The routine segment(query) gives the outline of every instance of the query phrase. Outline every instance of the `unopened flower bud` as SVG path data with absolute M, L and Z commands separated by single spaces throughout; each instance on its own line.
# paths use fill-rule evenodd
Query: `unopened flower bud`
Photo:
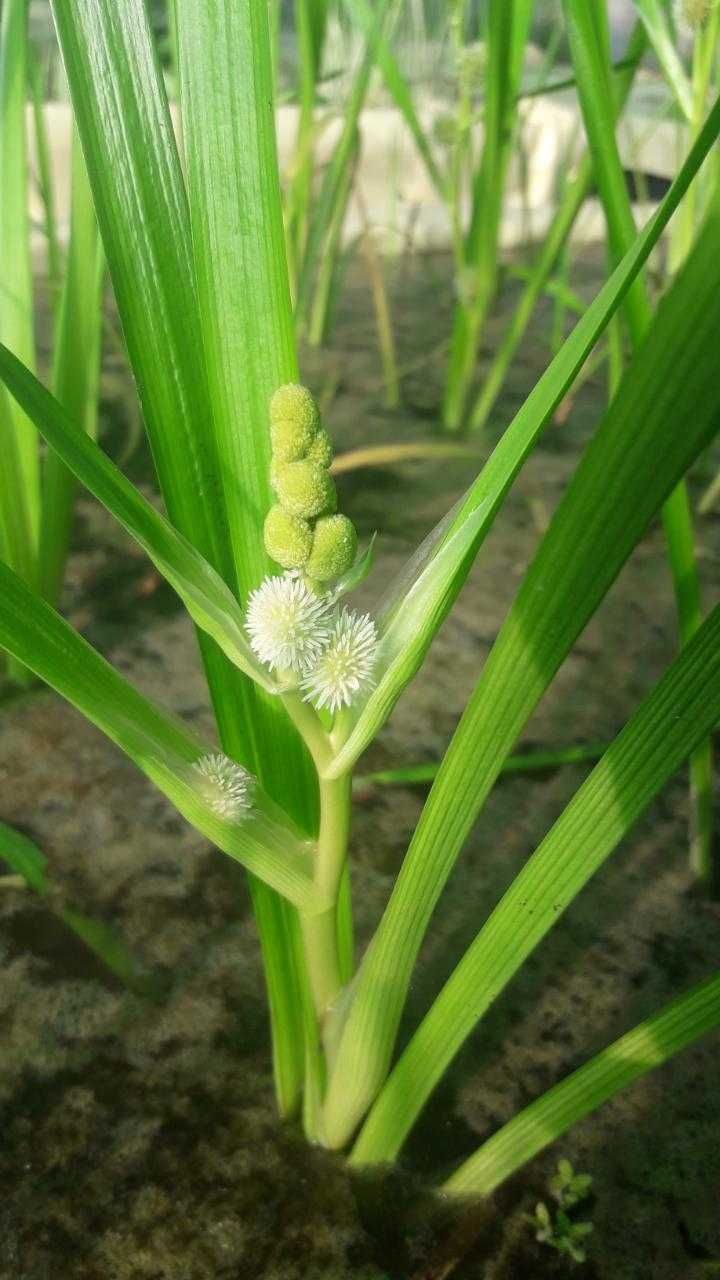
M 280 502 L 287 512 L 308 519 L 334 511 L 337 499 L 333 480 L 327 471 L 308 459 L 283 464 L 277 468 L 275 487 Z
M 307 521 L 286 511 L 278 504 L 271 508 L 266 517 L 264 525 L 264 541 L 266 550 L 273 560 L 286 569 L 300 568 L 307 562 L 313 543 L 313 533 Z
M 291 383 L 282 386 L 275 391 L 270 402 L 270 420 L 272 424 L 283 421 L 291 421 L 297 426 L 305 426 L 313 435 L 320 425 L 320 417 L 318 408 L 313 397 L 307 388 L 299 384 Z
M 333 458 L 333 447 L 329 434 L 324 428 L 320 427 L 315 435 L 311 444 L 307 452 L 307 458 L 325 468 L 329 467 Z
M 297 423 L 290 419 L 281 419 L 271 423 L 271 443 L 273 457 L 279 462 L 286 462 L 295 461 L 307 456 L 315 437 L 313 430 L 307 423 Z
M 357 551 L 357 535 L 353 524 L 345 515 L 335 514 L 318 519 L 312 535 L 312 550 L 305 564 L 306 575 L 319 582 L 326 582 L 338 577 L 347 571 L 354 562 Z

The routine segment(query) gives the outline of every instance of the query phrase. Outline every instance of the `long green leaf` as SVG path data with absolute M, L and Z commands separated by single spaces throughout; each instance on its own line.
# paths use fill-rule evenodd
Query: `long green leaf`
M 481 506 L 476 508 L 455 533 L 441 545 L 407 590 L 400 592 L 385 625 L 381 622 L 376 661 L 376 684 L 359 713 L 347 740 L 323 774 L 328 778 L 338 778 L 348 771 L 373 739 L 390 715 L 403 690 L 416 675 L 438 630 L 448 611 L 449 603 L 457 594 L 457 579 L 466 572 L 467 562 L 485 514 Z
M 447 183 L 438 166 L 428 138 L 415 109 L 411 89 L 401 71 L 387 40 L 381 37 L 376 40 L 376 62 L 388 90 L 403 117 L 433 186 L 441 197 L 447 198 Z M 373 29 L 374 13 L 367 0 L 342 0 L 354 24 L 367 36 L 371 35 Z
M 47 860 L 34 842 L 4 822 L 0 822 L 0 858 L 19 874 L 30 888 L 39 894 L 44 894 L 47 890 L 45 868 Z
M 70 237 L 60 297 L 53 366 L 53 389 L 71 420 L 92 437 L 96 435 L 102 316 L 102 291 L 104 260 L 86 172 L 77 134 L 73 129 L 72 154 L 72 187 Z M 45 459 L 42 474 L 42 509 L 40 543 L 40 587 L 48 601 L 55 604 L 60 596 L 71 534 L 75 479 L 52 450 Z
M 231 585 L 234 577 L 220 483 L 195 286 L 187 202 L 163 82 L 143 0 L 65 0 L 52 6 L 100 229 L 161 487 L 171 520 Z M 247 731 L 252 719 L 236 712 L 245 710 L 249 684 L 208 641 L 201 644 L 225 747 L 240 761 L 253 763 Z
M 506 332 L 484 377 L 469 419 L 471 431 L 479 431 L 484 426 L 496 401 L 508 370 L 517 351 L 539 297 L 547 282 L 586 198 L 590 190 L 593 174 L 591 157 L 586 154 L 579 164 L 576 175 L 565 184 L 561 200 L 519 301 L 516 306 Z M 629 41 L 626 63 L 615 80 L 616 112 L 619 116 L 626 102 L 641 58 L 647 43 L 642 25 L 638 23 Z
M 150 994 L 153 985 L 143 972 L 135 959 L 112 928 L 103 922 L 78 912 L 71 907 L 60 907 L 57 913 L 66 925 L 129 987 Z M 52 888 L 45 874 L 47 859 L 34 842 L 4 823 L 0 821 L 0 858 L 22 877 L 28 887 L 41 896 L 47 896 Z
M 328 1093 L 325 1120 L 329 1140 L 335 1145 L 346 1141 L 383 1080 L 388 1067 L 401 1012 L 417 953 L 430 916 L 469 830 L 522 727 L 651 518 L 716 429 L 720 407 L 713 334 L 720 322 L 720 217 L 713 217 L 667 298 L 661 304 L 652 327 L 560 505 L 503 626 L 448 749 L 420 819 L 387 908 L 362 966 Z
M 693 96 L 692 87 L 673 39 L 665 9 L 659 0 L 634 0 L 635 4 L 661 68 L 684 116 L 689 122 L 693 117 Z
M 578 82 L 579 97 L 613 253 L 618 259 L 635 237 L 635 225 L 614 129 L 603 113 L 609 81 L 609 32 L 605 7 L 595 5 L 594 0 L 564 0 L 569 43 Z M 692 522 L 686 486 L 682 482 L 669 497 L 662 512 L 677 605 L 681 643 L 696 630 L 702 617 L 699 580 L 695 559 Z M 712 812 L 711 806 L 712 762 L 710 742 L 701 745 L 690 763 L 692 805 L 691 862 L 700 878 L 709 881 L 711 874 Z M 625 308 L 632 343 L 636 348 L 642 341 L 653 316 L 650 300 L 641 277 L 628 293 Z
M 352 159 L 359 117 L 365 100 L 376 58 L 378 42 L 382 37 L 398 0 L 378 0 L 372 28 L 367 35 L 362 55 L 344 108 L 342 129 L 324 177 L 320 192 L 312 214 L 306 250 L 299 274 L 296 319 L 300 328 L 307 323 L 311 300 L 311 294 L 327 231 L 332 222 L 335 211 L 343 193 L 344 176 Z
M 457 515 L 450 522 L 446 516 L 427 540 L 434 543 L 447 536 L 452 538 L 462 530 L 466 519 L 475 522 L 475 514 L 480 508 L 482 513 L 473 540 L 466 543 L 465 570 L 469 569 L 473 556 L 487 535 L 513 481 L 559 403 L 571 385 L 608 321 L 620 305 L 629 287 L 656 244 L 681 200 L 691 180 L 720 130 L 720 99 L 711 113 L 700 137 L 661 205 L 578 323 L 511 423 L 477 479 L 457 506 Z M 367 741 L 361 746 L 361 731 L 358 725 L 358 731 L 337 756 L 331 767 L 331 776 L 358 757 Z M 433 624 L 434 635 L 464 580 L 464 573 L 458 571 L 453 578 L 453 592 L 445 591 L 444 610 L 435 614 Z M 368 717 L 380 709 L 382 699 L 379 690 Z
M 62 695 L 112 739 L 171 800 L 187 820 L 216 845 L 297 905 L 311 911 L 322 907 L 312 881 L 313 862 L 308 848 L 296 838 L 277 810 L 257 787 L 250 815 L 240 820 L 224 819 L 214 811 L 191 767 L 209 753 L 209 748 L 179 722 L 143 696 L 118 673 L 49 606 L 37 596 L 9 568 L 0 562 L 0 645 Z
M 443 1191 L 453 1195 L 486 1195 L 546 1146 L 606 1101 L 720 1024 L 720 973 L 684 994 L 628 1032 L 517 1115 L 490 1139 L 445 1182 Z
M 485 1011 L 624 836 L 654 796 L 720 716 L 720 605 L 668 671 L 603 757 L 504 896 L 460 962 L 409 1043 L 378 1098 L 354 1147 L 353 1158 L 358 1163 L 392 1158 L 452 1058 Z
M 235 574 L 242 597 L 270 571 L 262 536 L 263 519 L 270 505 L 268 400 L 279 385 L 297 379 L 297 367 L 285 255 L 276 149 L 267 6 L 220 0 L 176 0 L 182 114 L 194 263 L 202 328 L 202 342 L 215 414 L 214 420 Z M 256 885 L 252 891 L 263 944 L 275 1048 L 275 1071 L 282 1110 L 292 1110 L 298 1099 L 302 1066 L 302 1025 L 294 969 L 292 932 L 284 906 Z M 318 791 L 307 753 L 280 705 L 249 685 L 242 693 L 246 732 L 252 731 L 250 764 L 268 790 L 281 800 L 305 830 L 314 830 Z M 230 750 L 237 730 L 230 725 Z
M 67 467 L 116 518 L 146 552 L 161 573 L 177 592 L 196 624 L 213 638 L 231 661 L 269 690 L 278 689 L 254 655 L 245 636 L 242 610 L 222 578 L 203 557 L 138 491 L 79 425 L 73 422 L 60 404 L 7 349 L 0 344 L 0 377 L 44 438 Z
M 580 764 L 597 760 L 605 751 L 605 744 L 593 743 L 556 749 L 531 750 L 508 756 L 503 763 L 502 774 L 544 772 L 568 765 Z M 376 786 L 412 786 L 432 782 L 436 776 L 439 768 L 439 764 L 430 762 L 416 765 L 408 765 L 374 772 L 353 778 L 353 788 L 360 792 L 365 788 Z
M 0 19 L 0 337 L 26 364 L 34 368 L 35 356 L 32 279 L 30 253 L 28 161 L 25 110 L 27 91 L 28 48 L 27 38 L 28 0 L 5 0 Z M 40 506 L 38 448 L 34 429 L 17 407 L 12 407 L 10 415 L 15 437 L 13 470 L 17 472 L 22 487 L 8 492 L 3 481 L 0 498 L 3 508 L 3 525 L 16 524 L 12 536 L 14 566 L 30 581 L 33 577 L 39 530 Z M 0 403 L 0 410 L 5 417 L 8 406 Z M 6 538 L 7 551 L 12 550 Z
M 125 337 L 162 490 L 172 521 L 230 581 L 232 573 L 227 550 L 227 522 L 221 497 L 195 283 L 186 197 L 165 92 L 143 0 L 53 0 L 52 6 L 98 218 Z
M 488 59 L 484 121 L 485 133 L 481 160 L 474 177 L 472 214 L 464 248 L 464 267 L 472 286 L 472 296 L 467 300 L 459 300 L 455 307 L 442 419 L 448 429 L 455 430 L 461 425 L 467 393 L 475 364 L 480 332 L 496 288 L 499 259 L 498 239 L 507 170 L 517 113 L 517 96 L 533 7 L 532 0 L 490 0 L 488 12 Z
M 210 394 L 186 194 L 159 67 L 143 0 L 55 0 L 53 8 L 99 221 L 131 361 L 134 368 L 161 486 L 172 522 L 234 587 L 235 572 Z M 233 757 L 257 771 L 260 754 L 255 731 L 258 700 L 255 686 L 230 664 L 209 639 L 201 643 L 223 747 Z M 280 955 L 274 941 L 285 935 L 285 906 L 251 879 L 251 891 L 264 951 L 273 1027 L 292 1026 L 297 1002 L 289 943 Z M 289 1114 L 299 1103 L 300 1061 L 297 1053 L 275 1067 L 281 1110 Z M 266 787 L 302 789 L 303 768 L 262 778 Z M 266 77 L 267 42 L 242 68 L 249 79 Z M 221 114 L 211 118 L 218 128 L 224 127 L 236 101 L 237 85 L 232 85 Z M 233 6 L 237 22 L 247 24 L 266 11 L 260 6 Z M 220 63 L 227 50 L 198 48 L 205 72 L 216 56 Z M 235 239 L 221 248 L 223 264 L 231 263 L 238 244 Z M 247 216 L 242 231 L 251 240 L 258 230 Z M 258 157 L 258 145 L 250 128 L 248 153 Z M 244 279 L 236 298 L 239 307 L 251 282 Z M 218 176 L 218 194 L 228 195 L 227 178 Z M 270 86 L 262 108 L 270 113 Z M 233 323 L 231 338 L 237 344 L 238 328 Z

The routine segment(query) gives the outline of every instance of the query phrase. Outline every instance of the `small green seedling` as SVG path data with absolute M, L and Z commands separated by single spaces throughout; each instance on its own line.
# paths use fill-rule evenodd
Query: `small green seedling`
M 593 1230 L 593 1224 L 585 1221 L 573 1222 L 563 1210 L 557 1209 L 553 1215 L 544 1202 L 537 1202 L 534 1215 L 527 1215 L 535 1230 L 535 1238 L 540 1243 L 544 1243 L 559 1253 L 569 1256 L 576 1263 L 584 1263 L 587 1255 L 582 1243 Z
M 536 1240 L 571 1258 L 576 1264 L 586 1261 L 586 1252 L 582 1242 L 593 1232 L 593 1223 L 586 1221 L 573 1219 L 568 1212 L 588 1197 L 592 1182 L 591 1175 L 575 1173 L 570 1162 L 564 1158 L 559 1161 L 557 1173 L 549 1180 L 548 1189 L 558 1207 L 554 1209 L 550 1208 L 542 1201 L 538 1202 L 533 1215 L 528 1215 L 528 1220 L 535 1230 Z
M 587 1174 L 576 1174 L 569 1160 L 563 1158 L 558 1163 L 558 1172 L 549 1180 L 549 1190 L 561 1209 L 566 1210 L 574 1207 L 588 1196 L 592 1183 L 592 1177 Z

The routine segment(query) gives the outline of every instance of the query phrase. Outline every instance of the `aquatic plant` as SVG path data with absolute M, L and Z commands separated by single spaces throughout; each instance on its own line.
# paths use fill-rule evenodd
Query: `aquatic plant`
M 504 433 L 474 482 L 391 585 L 372 617 L 353 610 L 344 600 L 372 570 L 372 548 L 356 557 L 354 530 L 341 511 L 329 472 L 330 445 L 311 394 L 298 382 L 275 146 L 267 6 L 226 0 L 176 0 L 176 16 L 185 166 L 181 166 L 143 0 L 54 0 L 54 14 L 100 226 L 167 515 L 148 502 L 16 355 L 0 346 L 0 377 L 22 411 L 65 465 L 129 532 L 181 599 L 196 626 L 221 745 L 209 744 L 133 687 L 8 565 L 0 565 L 0 646 L 57 690 L 113 740 L 199 831 L 247 869 L 265 963 L 279 1111 L 301 1116 L 308 1138 L 348 1152 L 355 1165 L 394 1159 L 447 1066 L 483 1015 L 668 779 L 708 736 L 720 716 L 720 607 L 694 628 L 682 651 L 609 747 L 486 920 L 398 1058 L 395 1051 L 400 1020 L 425 933 L 470 829 L 532 711 L 648 526 L 716 431 L 720 410 L 716 339 L 720 317 L 720 209 L 714 200 L 664 299 L 643 322 L 644 334 L 542 539 L 449 743 L 369 948 L 356 964 L 352 938 L 352 878 L 348 858 L 353 769 L 417 674 L 525 460 L 614 314 L 638 295 L 640 272 L 720 133 L 720 103 L 711 108 L 672 187 L 645 229 L 619 246 L 618 263 Z M 448 1195 L 486 1194 L 596 1106 L 720 1022 L 720 976 L 715 975 L 645 1020 L 511 1119 L 444 1183 Z

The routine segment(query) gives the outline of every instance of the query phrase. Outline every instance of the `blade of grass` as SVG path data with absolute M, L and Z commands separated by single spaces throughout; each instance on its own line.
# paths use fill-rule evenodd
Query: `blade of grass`
M 300 332 L 308 325 L 313 288 L 327 234 L 343 196 L 346 172 L 352 161 L 360 113 L 364 104 L 376 58 L 378 41 L 383 35 L 399 0 L 378 0 L 372 29 L 367 35 L 362 55 L 344 108 L 342 130 L 324 177 L 318 198 L 312 212 L 305 255 L 299 272 L 296 307 L 296 323 Z
M 181 99 L 193 251 L 206 366 L 215 413 L 214 419 L 236 579 L 243 598 L 272 570 L 263 543 L 262 521 L 272 502 L 269 480 L 270 447 L 268 405 L 277 386 L 297 380 L 298 370 L 287 270 L 276 148 L 272 74 L 266 5 L 237 5 L 228 0 L 176 0 L 179 44 Z M 254 735 L 252 766 L 268 790 L 278 798 L 304 830 L 314 831 L 317 821 L 317 783 L 308 754 L 279 702 L 254 688 L 247 692 Z M 277 1079 L 284 1093 L 297 1092 L 302 1069 L 303 1027 L 296 982 L 292 923 L 287 918 L 287 908 L 260 887 L 255 898 L 271 995 Z M 319 59 L 322 27 L 317 10 L 313 16 L 314 45 Z
M 447 184 L 434 157 L 427 132 L 423 128 L 415 108 L 410 87 L 402 73 L 387 40 L 381 36 L 376 41 L 376 62 L 386 87 L 403 117 L 432 184 L 441 197 L 447 198 Z M 372 35 L 374 14 L 367 0 L 342 0 L 352 21 L 366 37 Z
M 36 180 L 43 209 L 44 225 L 47 250 L 47 266 L 53 309 L 56 310 L 59 302 L 62 279 L 62 255 L 57 230 L 54 186 L 44 109 L 45 79 L 43 67 L 37 49 L 29 48 L 29 75 L 32 101 L 37 168 Z
M 720 973 L 693 988 L 639 1024 L 523 1110 L 495 1134 L 444 1183 L 443 1192 L 452 1195 L 487 1195 L 545 1147 L 606 1101 L 720 1024 Z
M 414 640 L 417 651 L 422 641 L 423 655 L 443 621 L 517 473 L 584 364 L 608 320 L 614 314 L 682 198 L 691 179 L 720 131 L 720 99 L 715 105 L 690 155 L 657 211 L 585 313 L 508 428 L 477 479 L 457 505 L 457 515 L 452 519 L 444 518 L 427 541 L 453 537 L 476 512 L 479 506 L 483 508 L 474 538 L 468 545 L 465 559 L 452 576 L 452 590 L 446 590 L 442 608 L 437 599 L 430 629 L 426 626 Z M 351 765 L 368 744 L 404 687 L 402 662 L 371 695 L 348 741 L 334 759 L 328 776 L 335 776 Z M 417 668 L 409 663 L 407 669 L 409 680 Z M 410 573 L 406 587 L 418 576 Z M 375 716 L 375 729 L 369 727 Z M 391 694 L 384 705 L 385 693 Z
M 503 774 L 553 770 L 559 767 L 597 760 L 606 749 L 607 744 L 592 743 L 553 750 L 533 750 L 508 756 L 504 761 L 501 770 Z M 374 785 L 386 786 L 422 784 L 433 781 L 439 769 L 439 763 L 431 763 L 405 766 L 358 776 L 353 780 L 353 786 L 359 791 Z
M 246 638 L 242 609 L 223 580 L 193 546 L 139 492 L 41 384 L 9 351 L 0 344 L 0 378 L 27 413 L 60 462 L 105 506 L 147 553 L 159 571 L 177 592 L 197 626 L 210 635 L 232 662 L 269 690 L 276 691 L 278 687 L 255 657 Z
M 102 288 L 104 264 L 87 176 L 77 134 L 73 130 L 70 235 L 56 331 L 52 380 L 55 394 L 67 411 L 68 417 L 93 438 L 96 433 L 102 314 Z M 40 589 L 51 604 L 60 598 L 70 540 L 76 484 L 74 477 L 52 449 L 45 459 L 42 474 L 42 510 L 40 540 Z
M 0 644 L 76 707 L 122 749 L 203 835 L 294 903 L 310 911 L 323 908 L 312 879 L 313 860 L 308 846 L 294 836 L 289 825 L 274 817 L 277 833 L 271 843 L 267 836 L 266 813 L 281 815 L 257 787 L 250 813 L 239 820 L 219 818 L 192 771 L 192 765 L 209 753 L 208 747 L 178 721 L 142 695 L 116 671 L 46 603 L 33 593 L 12 570 L 0 562 Z
M 720 714 L 720 610 L 719 606 L 670 668 L 603 757 L 503 897 L 451 975 L 400 1058 L 366 1120 L 351 1157 L 356 1164 L 393 1158 L 445 1069 L 485 1011 L 624 836 L 653 798 Z
M 33 553 L 33 536 L 31 515 L 28 507 L 27 492 L 22 467 L 21 453 L 14 425 L 13 403 L 3 386 L 0 390 L 0 426 L 4 444 L 0 452 L 0 544 L 5 561 L 28 583 L 34 580 L 37 568 L 36 559 Z M 20 668 L 12 668 L 12 675 L 24 683 L 25 679 Z
M 457 430 L 461 425 L 470 383 L 473 374 L 481 331 L 496 288 L 498 269 L 498 240 L 506 176 L 517 113 L 517 95 L 532 12 L 532 0 L 489 0 L 487 37 L 488 59 L 484 122 L 485 135 L 481 161 L 474 180 L 472 216 L 464 247 L 464 275 L 471 281 L 472 295 L 467 301 L 459 300 L 455 309 L 447 378 L 443 406 L 443 422 L 447 430 Z
M 593 173 L 591 157 L 586 154 L 581 161 L 575 177 L 565 185 L 561 201 L 506 332 L 487 372 L 469 417 L 470 430 L 478 431 L 483 428 L 496 401 L 510 366 L 525 333 L 531 316 L 591 188 Z M 615 84 L 617 116 L 620 115 L 627 100 L 646 42 L 642 26 L 638 23 L 628 43 L 627 64 L 617 78 Z
M 144 974 L 138 962 L 112 928 L 100 921 L 79 913 L 72 908 L 61 906 L 55 909 L 60 918 L 101 960 L 129 988 L 145 994 L 151 994 L 155 986 L 149 974 Z M 6 824 L 0 821 L 0 858 L 17 872 L 28 887 L 42 897 L 50 897 L 52 888 L 45 874 L 47 860 L 35 843 Z
M 27 87 L 28 40 L 27 36 L 28 0 L 6 0 L 0 18 L 0 217 L 0 338 L 31 368 L 35 368 L 35 350 L 28 200 L 28 168 L 25 106 Z M 17 406 L 12 406 L 10 415 L 15 435 L 14 449 L 22 488 L 22 507 L 12 539 L 15 545 L 29 537 L 29 543 L 15 567 L 32 581 L 34 577 L 40 514 L 39 465 L 36 432 Z M 6 527 L 15 520 L 14 494 L 2 493 L 4 511 L 3 522 Z
M 326 1134 L 331 1145 L 344 1144 L 382 1083 L 390 1061 L 401 1012 L 418 950 L 433 909 L 468 833 L 518 734 L 658 507 L 710 438 L 720 414 L 720 388 L 716 376 L 713 332 L 720 323 L 720 217 L 711 218 L 689 261 L 659 308 L 648 337 L 629 368 L 619 392 L 587 450 L 528 571 L 449 746 L 415 832 L 389 902 L 358 975 L 354 998 L 329 1086 L 325 1112 Z
M 186 194 L 161 74 L 143 0 L 55 0 L 53 10 L 108 262 L 161 486 L 171 520 L 232 587 L 235 575 L 207 375 Z M 285 906 L 251 880 L 250 885 L 264 952 L 275 1041 L 275 1074 L 281 1112 L 289 1115 L 299 1103 L 302 1043 L 289 945 L 278 955 L 275 940 L 286 936 Z M 223 747 L 233 758 L 254 768 L 259 757 L 255 721 L 259 701 L 253 685 L 231 666 L 209 639 L 200 642 Z M 302 769 L 284 771 L 274 784 L 302 787 Z M 248 74 L 266 76 L 265 57 L 245 63 Z M 252 17 L 245 7 L 236 16 L 244 22 Z M 246 236 L 252 240 L 256 227 L 245 226 Z M 270 88 L 263 109 L 270 112 Z M 236 85 L 226 100 L 235 102 Z M 205 63 L 215 52 L 207 49 Z
M 379 350 L 385 386 L 384 404 L 387 409 L 399 408 L 400 402 L 400 387 L 398 373 L 397 358 L 390 306 L 381 257 L 375 241 L 363 195 L 358 186 L 356 190 L 356 204 L 359 210 L 362 224 L 360 247 L 370 281 Z
M 366 701 L 355 714 L 348 712 L 348 722 L 351 727 L 343 744 L 322 772 L 324 778 L 337 779 L 348 771 L 385 723 L 402 692 L 420 668 L 431 643 L 459 589 L 458 580 L 466 575 L 468 560 L 484 516 L 484 509 L 478 506 L 447 541 L 442 542 L 418 575 L 411 580 L 407 589 L 402 585 L 390 609 L 378 618 L 379 638 L 375 666 L 376 682 Z
M 106 255 L 161 487 L 172 523 L 232 582 L 232 570 L 227 551 L 227 522 L 223 502 L 218 500 L 218 471 L 192 259 L 189 221 L 181 171 L 159 65 L 142 0 L 53 0 L 53 11 Z
M 345 255 L 341 255 L 342 235 L 349 201 L 352 193 L 356 175 L 360 143 L 359 129 L 355 130 L 345 162 L 326 229 L 322 249 L 322 255 L 317 271 L 307 327 L 307 342 L 313 346 L 319 346 L 327 339 L 330 329 L 333 307 L 342 276 L 343 259 Z M 344 253 L 351 251 L 349 246 Z
M 634 0 L 635 6 L 647 32 L 648 38 L 666 79 L 685 118 L 690 121 L 693 115 L 693 94 L 691 84 L 675 45 L 665 9 L 659 0 Z
M 635 240 L 636 230 L 613 125 L 602 110 L 609 91 L 609 36 L 605 7 L 595 5 L 595 0 L 564 0 L 568 36 L 585 126 L 608 228 L 610 247 L 617 260 Z M 677 605 L 681 643 L 685 642 L 698 626 L 702 617 L 699 580 L 695 560 L 692 520 L 686 487 L 683 482 L 668 498 L 663 514 L 669 561 Z M 690 763 L 690 781 L 692 808 L 690 847 L 691 865 L 700 880 L 708 884 L 712 875 L 712 752 L 710 741 L 699 746 Z M 629 292 L 624 305 L 632 343 L 636 350 L 641 344 L 652 318 L 652 308 L 641 276 Z

